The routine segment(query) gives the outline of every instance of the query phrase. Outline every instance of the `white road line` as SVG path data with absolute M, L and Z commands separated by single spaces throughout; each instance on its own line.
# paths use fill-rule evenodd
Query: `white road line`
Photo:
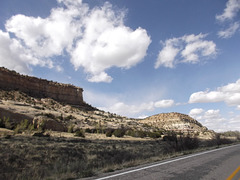
M 218 151 L 229 148 L 236 146 L 240 146 L 239 145 L 238 143 L 237 145 L 229 146 L 217 149 L 207 151 L 195 154 L 189 155 L 190 156 L 185 156 L 180 158 L 167 161 L 163 162 L 148 166 L 137 169 L 132 170 L 124 172 L 121 173 L 108 176 L 96 179 L 97 180 L 102 180 L 111 178 L 127 174 L 134 172 L 135 172 L 151 168 L 167 164 L 178 161 L 194 157 L 209 153 L 210 153 Z

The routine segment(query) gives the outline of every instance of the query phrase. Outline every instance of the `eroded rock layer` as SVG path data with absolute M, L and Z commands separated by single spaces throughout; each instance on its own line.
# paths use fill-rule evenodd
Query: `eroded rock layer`
M 14 90 L 21 91 L 33 97 L 43 98 L 48 97 L 53 99 L 57 101 L 72 105 L 79 105 L 81 106 L 85 104 L 83 100 L 83 96 L 82 95 L 83 89 L 69 84 L 64 84 L 46 80 L 28 76 L 22 75 L 20 75 L 20 74 L 2 67 L 0 67 L 0 89 L 7 90 Z

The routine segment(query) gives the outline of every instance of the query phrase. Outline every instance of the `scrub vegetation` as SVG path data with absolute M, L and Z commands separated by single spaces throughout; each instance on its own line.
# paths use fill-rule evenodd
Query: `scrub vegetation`
M 197 151 L 211 147 L 215 147 L 224 144 L 232 143 L 233 141 L 217 137 L 217 139 L 201 141 L 196 138 L 193 138 L 189 136 L 183 136 L 171 133 L 163 138 L 154 139 L 144 138 L 141 140 L 120 140 L 120 138 L 116 138 L 111 140 L 104 140 L 98 139 L 92 140 L 84 138 L 86 133 L 81 130 L 75 132 L 75 137 L 70 138 L 62 137 L 56 137 L 50 136 L 51 132 L 47 134 L 46 133 L 36 132 L 32 136 L 24 134 L 13 135 L 14 131 L 2 133 L 0 140 L 0 147 L 1 151 L 0 156 L 0 179 L 32 179 L 33 176 L 36 179 L 71 179 L 88 177 L 103 173 L 151 162 L 157 161 Z M 26 121 L 23 121 L 22 125 L 15 128 L 21 129 L 24 127 L 29 131 Z M 113 135 L 117 137 L 121 135 L 121 131 L 114 131 Z

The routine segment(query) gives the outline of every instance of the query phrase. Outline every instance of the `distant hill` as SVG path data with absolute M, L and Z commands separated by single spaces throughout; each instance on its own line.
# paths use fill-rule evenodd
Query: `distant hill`
M 158 132 L 163 133 L 169 131 L 173 131 L 177 133 L 191 134 L 191 135 L 206 139 L 210 139 L 214 137 L 215 133 L 209 130 L 194 119 L 187 115 L 178 113 L 164 113 L 156 115 L 143 119 L 136 119 L 124 117 L 111 113 L 99 110 L 84 102 L 82 95 L 83 89 L 72 85 L 63 84 L 28 76 L 24 76 L 4 68 L 0 68 L 0 119 L 8 118 L 13 128 L 17 126 L 22 120 L 26 119 L 37 128 L 41 127 L 45 129 L 56 131 L 68 131 L 70 127 L 74 131 L 81 129 L 93 132 L 100 132 L 105 133 L 110 130 L 121 129 L 125 134 L 139 136 L 152 136 L 151 133 Z
M 141 122 L 149 125 L 150 126 L 164 129 L 170 131 L 180 132 L 185 133 L 189 133 L 196 134 L 202 136 L 209 136 L 210 139 L 215 133 L 212 131 L 210 131 L 200 123 L 198 121 L 187 115 L 175 112 L 170 112 L 172 113 L 163 113 L 155 115 L 148 117 L 141 121 Z

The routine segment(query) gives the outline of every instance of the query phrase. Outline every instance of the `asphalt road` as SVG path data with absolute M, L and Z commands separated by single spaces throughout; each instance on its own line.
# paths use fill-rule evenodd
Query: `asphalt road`
M 107 174 L 94 178 L 92 179 L 104 180 L 102 179 L 115 180 L 166 180 L 201 180 L 199 179 L 208 180 L 225 180 L 227 179 L 240 180 L 240 144 L 236 145 L 230 146 L 200 153 L 179 157 L 177 158 L 159 162 L 145 166 L 140 166 L 135 168 L 131 168 L 116 172 Z

